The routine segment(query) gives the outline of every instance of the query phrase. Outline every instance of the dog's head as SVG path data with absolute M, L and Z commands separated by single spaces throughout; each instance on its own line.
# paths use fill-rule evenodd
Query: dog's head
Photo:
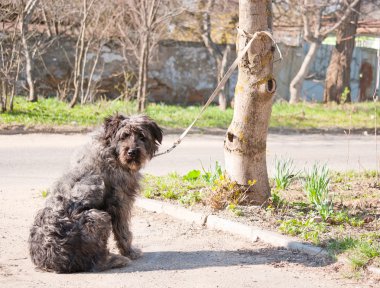
M 139 170 L 146 162 L 152 158 L 162 141 L 162 131 L 156 123 L 149 117 L 142 115 L 132 116 L 126 117 L 122 115 L 115 115 L 105 119 L 104 124 L 103 131 L 101 138 L 103 145 L 108 148 L 112 148 L 117 161 L 124 168 L 134 171 Z

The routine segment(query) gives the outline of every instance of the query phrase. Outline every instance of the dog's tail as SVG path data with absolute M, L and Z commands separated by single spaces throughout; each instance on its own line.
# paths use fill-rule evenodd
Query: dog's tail
M 88 210 L 69 217 L 62 211 L 55 211 L 48 207 L 39 211 L 35 219 L 35 222 L 30 232 L 29 245 L 30 256 L 34 264 L 39 268 L 46 271 L 54 271 L 60 273 L 67 273 L 88 271 L 101 270 L 107 269 L 110 265 L 114 267 L 118 267 L 115 262 L 120 262 L 111 257 L 107 249 L 107 243 L 111 230 L 111 218 L 108 213 L 94 209 Z M 107 263 L 107 267 L 102 268 Z

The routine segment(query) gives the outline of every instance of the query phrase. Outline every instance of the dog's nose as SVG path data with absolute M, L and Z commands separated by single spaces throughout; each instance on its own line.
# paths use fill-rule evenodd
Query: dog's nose
M 138 149 L 129 149 L 127 153 L 129 157 L 130 156 L 133 157 L 137 156 L 138 152 Z

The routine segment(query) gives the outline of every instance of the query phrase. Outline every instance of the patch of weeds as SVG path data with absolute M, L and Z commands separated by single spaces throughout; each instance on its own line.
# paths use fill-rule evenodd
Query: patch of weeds
M 357 245 L 358 241 L 350 236 L 339 239 L 335 239 L 330 241 L 327 246 L 327 250 L 332 253 L 336 254 L 340 254 L 348 250 L 353 248 Z
M 364 176 L 364 177 L 369 179 L 372 178 L 377 178 L 379 176 L 379 172 L 375 170 L 367 170 L 363 172 Z
M 235 214 L 235 215 L 241 217 L 239 216 L 244 216 L 244 212 L 240 209 L 238 208 L 236 204 L 230 203 L 227 207 L 228 210 Z
M 207 183 L 213 185 L 216 180 L 220 179 L 223 175 L 224 174 L 221 166 L 218 161 L 216 161 L 214 169 L 210 169 L 207 171 L 205 170 L 203 166 L 202 165 L 203 172 L 202 177 Z
M 331 241 L 328 245 L 328 250 L 335 255 L 343 253 L 347 255 L 351 266 L 354 270 L 358 270 L 366 266 L 370 263 L 379 261 L 380 251 L 380 234 L 375 232 L 373 233 L 362 234 L 359 238 L 354 238 L 350 236 L 344 237 L 343 238 Z
M 284 190 L 288 188 L 292 181 L 296 178 L 299 173 L 300 172 L 295 170 L 294 161 L 291 159 L 281 159 L 275 158 L 275 188 Z
M 176 200 L 181 196 L 178 194 L 174 191 L 170 189 L 167 190 L 160 194 L 165 199 L 169 199 Z
M 190 181 L 194 181 L 200 178 L 201 174 L 201 171 L 199 170 L 192 170 L 190 171 L 186 174 L 183 176 L 183 180 Z
M 346 211 L 337 211 L 332 213 L 331 213 L 329 217 L 328 222 L 331 224 L 337 225 L 346 223 L 347 224 L 354 227 L 362 227 L 364 224 L 364 220 L 359 218 L 359 217 L 354 216 L 350 216 Z
M 246 200 L 246 194 L 257 181 L 249 181 L 248 185 L 242 188 L 242 186 L 237 184 L 236 182 L 232 181 L 226 176 L 222 175 L 221 177 L 214 182 L 214 184 L 209 191 L 207 198 L 207 204 L 215 210 L 221 210 L 225 208 L 230 204 L 238 205 Z
M 304 182 L 304 189 L 306 193 L 307 197 L 309 201 L 315 208 L 318 212 L 324 221 L 330 216 L 333 211 L 333 204 L 329 196 L 329 185 L 330 181 L 329 172 L 328 168 L 324 164 L 321 168 L 316 164 L 314 164 L 310 172 L 307 173 Z
M 279 221 L 280 223 L 279 230 L 284 233 L 293 236 L 297 236 L 307 241 L 311 241 L 313 243 L 317 245 L 321 242 L 320 237 L 322 233 L 326 232 L 326 224 L 322 222 L 321 223 L 315 222 L 313 218 L 308 218 L 305 220 L 291 219 L 287 220 Z
M 284 204 L 285 200 L 281 198 L 277 192 L 273 192 L 271 196 L 271 203 L 274 207 L 278 208 L 282 206 Z
M 164 176 L 160 176 L 146 175 L 145 176 L 142 182 L 142 195 L 147 198 L 156 198 L 172 200 L 178 200 L 182 203 L 188 205 L 192 205 L 197 202 L 201 201 L 202 194 L 199 191 L 206 186 L 205 181 L 200 177 L 195 177 L 193 173 L 193 175 L 189 174 L 191 171 L 186 175 L 181 177 L 178 173 L 172 173 Z
M 273 191 L 270 198 L 269 198 L 267 207 L 265 208 L 268 210 L 276 211 L 277 210 L 285 207 L 289 205 L 288 204 L 285 199 L 282 198 L 277 191 Z
M 199 170 L 192 170 L 183 176 L 183 180 L 190 181 L 195 181 L 200 179 L 201 177 L 207 184 L 212 185 L 215 181 L 220 178 L 223 174 L 222 168 L 218 161 L 216 161 L 214 169 L 205 170 L 203 166 L 202 167 L 203 173 Z
M 200 191 L 189 191 L 189 192 L 183 195 L 179 198 L 179 202 L 183 205 L 187 206 L 191 206 L 202 201 L 202 195 Z

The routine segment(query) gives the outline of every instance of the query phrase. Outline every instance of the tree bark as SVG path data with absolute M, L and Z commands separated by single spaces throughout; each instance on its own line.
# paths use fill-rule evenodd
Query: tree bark
M 224 149 L 226 172 L 229 178 L 237 183 L 247 190 L 247 200 L 251 203 L 261 205 L 270 197 L 270 188 L 268 178 L 266 162 L 266 143 L 268 127 L 272 108 L 273 98 L 276 87 L 276 83 L 273 77 L 273 61 L 274 53 L 272 40 L 267 35 L 260 35 L 253 42 L 247 53 L 240 62 L 238 80 L 235 91 L 235 102 L 233 119 L 228 129 L 224 144 Z M 259 31 L 272 31 L 272 0 L 239 0 L 239 27 L 246 32 L 253 34 Z M 237 42 L 237 51 L 241 51 L 250 39 L 243 35 L 238 35 Z M 253 186 L 251 181 L 256 182 Z
M 290 84 L 290 98 L 289 103 L 293 104 L 299 102 L 301 98 L 301 95 L 303 82 L 307 76 L 309 69 L 315 58 L 317 54 L 318 50 L 321 45 L 321 42 L 317 41 L 311 43 L 307 54 L 302 64 L 300 69 L 296 75 L 293 79 Z
M 336 32 L 336 44 L 332 52 L 331 60 L 326 73 L 326 78 L 324 92 L 324 102 L 331 102 L 333 101 L 337 103 L 344 102 L 351 102 L 350 76 L 351 72 L 350 66 L 352 61 L 352 56 L 355 45 L 355 36 L 359 17 L 359 13 L 354 12 L 345 20 Z M 354 8 L 355 11 L 360 11 L 360 6 L 361 2 L 359 2 Z M 342 96 L 346 88 L 348 88 L 348 94 Z

